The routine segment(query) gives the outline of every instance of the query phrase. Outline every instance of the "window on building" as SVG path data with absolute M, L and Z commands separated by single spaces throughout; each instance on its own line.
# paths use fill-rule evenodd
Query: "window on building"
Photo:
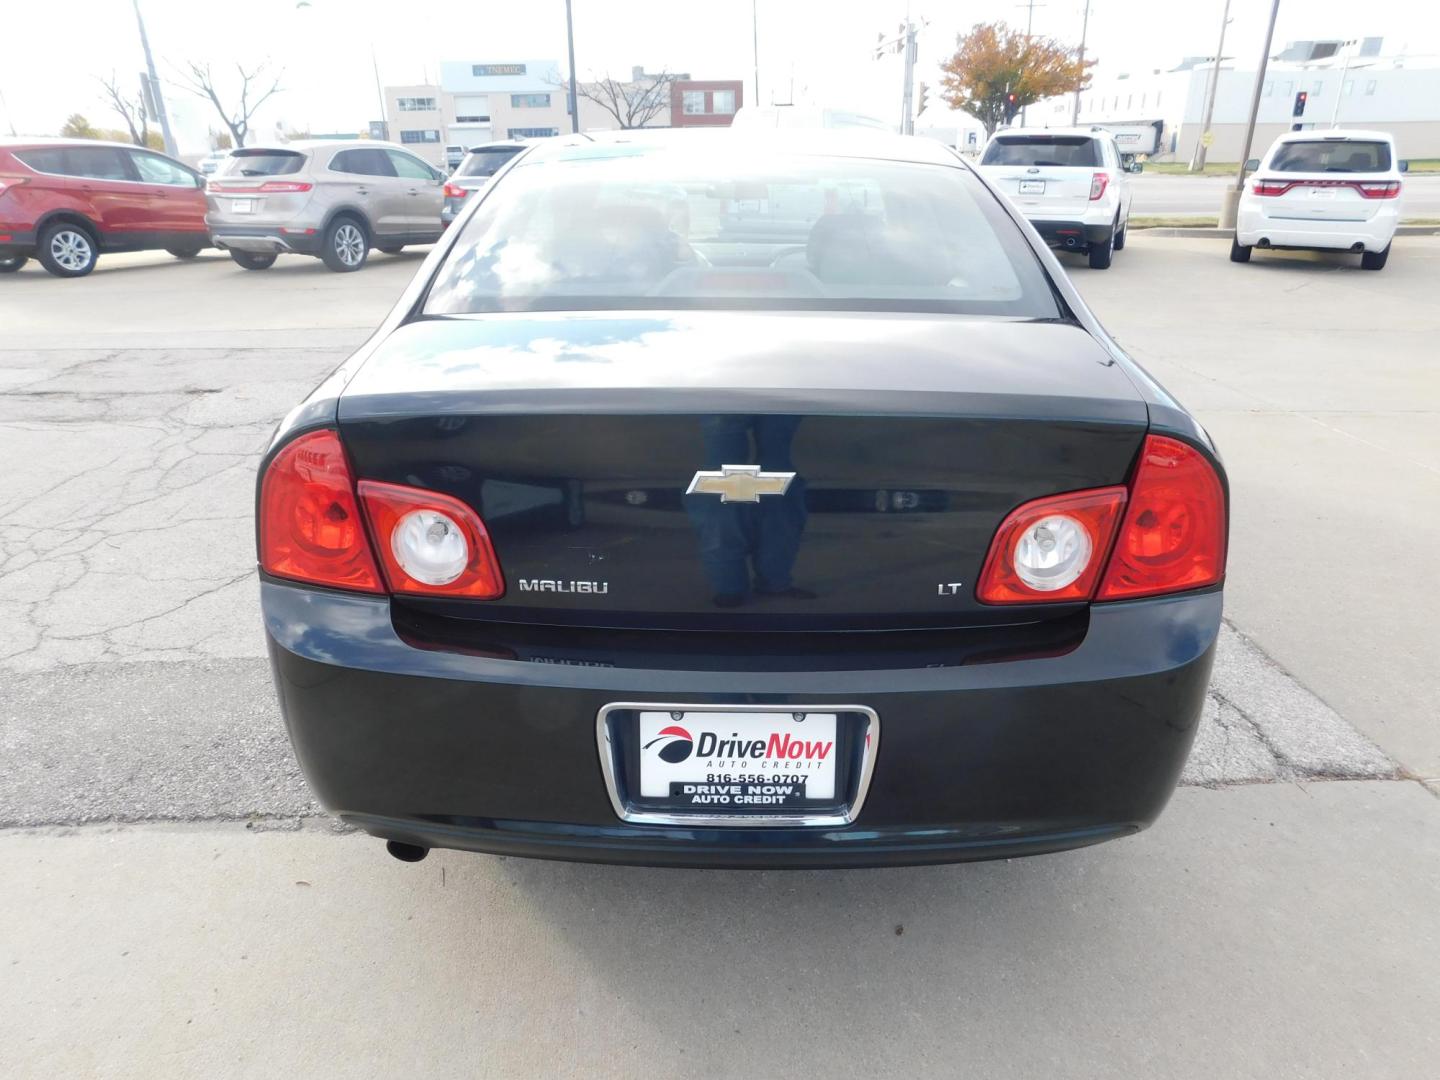
M 706 112 L 705 91 L 684 91 L 682 95 L 682 107 L 684 115 L 704 115 Z
M 1274 85 L 1274 80 L 1265 80 L 1263 87 L 1263 96 L 1268 97 L 1272 96 Z
M 1316 97 L 1320 96 L 1323 88 L 1323 80 L 1317 79 L 1312 81 L 1309 91 L 1309 95 L 1312 97 Z
M 524 127 L 507 129 L 507 138 L 512 139 L 541 138 L 557 136 L 559 132 L 557 128 L 551 127 Z
M 405 144 L 437 143 L 441 141 L 439 129 L 409 129 L 400 131 L 400 141 Z
M 1129 110 L 1133 107 L 1133 94 L 1129 94 L 1131 95 L 1127 95 L 1127 100 L 1126 109 Z
M 729 115 L 735 113 L 735 95 L 733 90 L 718 90 L 711 94 L 712 104 L 710 110 L 712 114 L 721 115 Z
M 551 95 L 547 93 L 529 93 L 525 94 L 510 94 L 511 108 L 548 108 L 551 103 Z
M 401 97 L 397 99 L 399 111 L 405 112 L 426 111 L 435 111 L 437 106 L 435 97 Z
M 490 123 L 491 117 L 487 115 L 472 114 L 468 115 L 457 115 L 455 123 L 459 124 L 474 123 Z
M 1377 80 L 1368 80 L 1366 85 L 1365 92 L 1366 96 L 1372 96 L 1375 94 L 1377 87 Z
M 1291 81 L 1286 81 L 1277 85 L 1277 90 L 1280 96 L 1288 99 L 1294 90 L 1294 83 Z
M 1354 80 L 1346 79 L 1343 84 L 1341 92 L 1344 96 L 1349 96 L 1353 93 L 1354 85 Z

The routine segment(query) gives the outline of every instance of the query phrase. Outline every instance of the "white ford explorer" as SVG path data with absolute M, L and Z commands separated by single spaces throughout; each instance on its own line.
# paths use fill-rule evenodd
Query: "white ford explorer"
M 1247 181 L 1238 206 L 1237 227 L 1230 254 L 1231 261 L 1248 262 L 1253 248 L 1360 252 L 1362 268 L 1377 271 L 1385 266 L 1400 214 L 1400 198 L 1406 163 L 1397 160 L 1392 135 L 1380 131 L 1333 130 L 1290 132 L 1279 137 L 1261 160 L 1246 163 L 1256 171 Z
M 1017 207 L 1050 247 L 1087 253 L 1092 269 L 1109 268 L 1114 252 L 1124 247 L 1131 202 L 1130 184 L 1112 134 L 1097 128 L 1007 130 L 997 133 L 987 145 L 978 170 Z

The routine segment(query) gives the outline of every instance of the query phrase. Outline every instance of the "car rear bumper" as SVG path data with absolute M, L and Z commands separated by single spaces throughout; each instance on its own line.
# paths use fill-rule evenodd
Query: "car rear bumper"
M 0 225 L 0 256 L 19 255 L 28 255 L 33 254 L 36 248 L 37 235 L 35 231 L 9 230 Z
M 317 254 L 320 250 L 322 239 L 319 229 L 258 226 L 210 226 L 210 236 L 212 244 L 219 249 L 273 254 L 284 253 Z
M 1380 252 L 1390 244 L 1399 221 L 1399 207 L 1393 203 L 1375 208 L 1374 216 L 1367 220 L 1328 220 L 1278 217 L 1254 205 L 1255 196 L 1242 201 L 1237 216 L 1236 241 L 1243 246 L 1252 246 L 1322 250 L 1351 250 L 1359 243 L 1365 251 Z
M 1110 219 L 1100 224 L 1089 224 L 1077 219 L 1038 219 L 1030 218 L 1030 222 L 1047 245 L 1053 248 L 1080 250 L 1092 245 L 1103 246 L 1109 242 L 1114 228 Z
M 655 865 L 758 867 L 866 866 L 994 858 L 1072 848 L 1134 833 L 1155 820 L 1173 791 L 1199 722 L 1220 619 L 1219 591 L 1095 607 L 1080 641 L 1063 653 L 995 662 L 870 670 L 724 671 L 635 666 L 513 660 L 414 643 L 396 630 L 389 600 L 310 589 L 265 579 L 261 593 L 270 653 L 285 720 L 301 766 L 321 802 L 344 820 L 376 835 L 413 844 L 538 857 Z M 735 827 L 622 822 L 611 800 L 597 747 L 597 716 L 615 702 L 774 705 L 858 705 L 875 711 L 881 733 L 867 796 L 854 821 L 846 825 Z

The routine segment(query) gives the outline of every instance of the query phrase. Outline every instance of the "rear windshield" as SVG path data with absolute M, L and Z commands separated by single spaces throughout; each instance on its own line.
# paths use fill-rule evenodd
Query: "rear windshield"
M 1004 136 L 993 141 L 986 149 L 981 164 L 988 165 L 1098 168 L 1102 165 L 1098 140 L 1084 136 L 1036 136 Z
M 239 149 L 231 152 L 230 157 L 220 164 L 217 170 L 221 175 L 270 176 L 293 174 L 300 170 L 306 159 L 303 153 L 285 150 L 253 150 Z
M 1390 145 L 1383 141 L 1315 140 L 1285 142 L 1277 149 L 1269 167 L 1274 170 L 1284 172 L 1325 172 L 1358 173 L 1388 172 L 1391 167 Z
M 455 175 L 463 177 L 491 177 L 507 162 L 519 152 L 519 148 L 507 148 L 504 149 L 481 150 L 469 152 L 456 170 Z
M 691 308 L 936 311 L 1041 318 L 1059 317 L 1056 301 L 1031 249 L 991 194 L 965 168 L 872 160 L 726 152 L 642 152 L 577 148 L 565 155 L 523 159 L 497 184 L 468 223 L 436 276 L 425 307 L 428 313 L 631 308 Z

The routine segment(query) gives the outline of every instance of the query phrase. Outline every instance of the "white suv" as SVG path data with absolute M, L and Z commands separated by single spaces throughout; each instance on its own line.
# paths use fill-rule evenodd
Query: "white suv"
M 1361 266 L 1368 270 L 1380 270 L 1385 264 L 1400 215 L 1401 176 L 1407 164 L 1397 160 L 1393 138 L 1383 131 L 1296 131 L 1279 136 L 1262 160 L 1246 163 L 1255 170 L 1241 195 L 1230 259 L 1236 262 L 1249 262 L 1252 247 L 1362 252 Z
M 1124 248 L 1131 203 L 1130 184 L 1112 135 L 1102 129 L 1022 129 L 999 132 L 989 141 L 979 164 L 979 171 L 1018 208 L 1050 247 L 1088 253 L 1091 268 L 1108 269 L 1115 251 Z

